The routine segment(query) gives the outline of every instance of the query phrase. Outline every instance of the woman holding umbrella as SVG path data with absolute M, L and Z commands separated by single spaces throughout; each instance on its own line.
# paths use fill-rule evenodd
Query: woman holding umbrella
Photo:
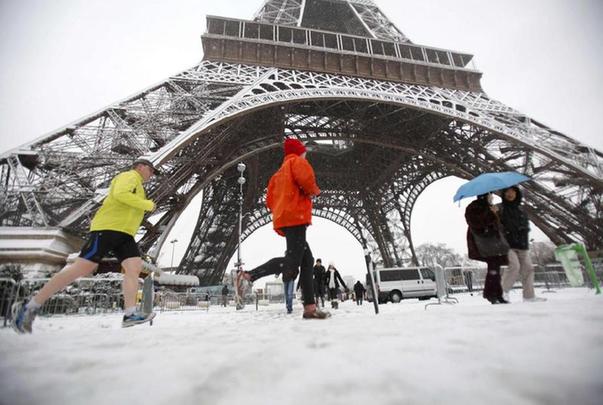
M 455 202 L 464 198 L 477 195 L 477 199 L 466 208 L 465 216 L 468 226 L 467 235 L 468 255 L 470 259 L 486 262 L 488 267 L 483 293 L 483 297 L 493 304 L 508 303 L 503 297 L 503 290 L 501 284 L 500 267 L 508 262 L 507 256 L 509 245 L 501 232 L 502 226 L 499 219 L 498 208 L 492 205 L 492 191 L 501 190 L 531 179 L 517 172 L 495 172 L 493 173 L 483 173 L 460 187 L 453 198 Z
M 487 273 L 484 285 L 483 297 L 493 304 L 508 303 L 503 297 L 503 290 L 501 284 L 500 266 L 507 264 L 507 254 L 509 247 L 500 231 L 501 227 L 497 212 L 497 208 L 492 205 L 492 194 L 488 193 L 479 195 L 476 200 L 469 204 L 465 212 L 465 218 L 468 225 L 467 238 L 468 255 L 470 259 L 487 262 Z

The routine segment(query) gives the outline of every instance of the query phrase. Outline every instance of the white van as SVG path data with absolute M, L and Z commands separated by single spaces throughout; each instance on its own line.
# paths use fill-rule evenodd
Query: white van
M 437 292 L 434 272 L 430 269 L 425 267 L 409 267 L 405 268 L 399 267 L 393 268 L 375 269 L 374 274 L 374 278 L 376 283 L 380 304 L 389 301 L 397 303 L 406 298 L 417 298 L 421 300 L 429 299 L 433 297 L 437 297 Z

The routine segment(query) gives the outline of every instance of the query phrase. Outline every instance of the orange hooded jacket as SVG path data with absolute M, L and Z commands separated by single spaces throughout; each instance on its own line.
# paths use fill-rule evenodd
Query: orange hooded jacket
M 312 167 L 306 159 L 294 154 L 289 154 L 285 156 L 283 163 L 280 168 L 272 177 L 269 182 L 266 201 L 266 205 L 272 213 L 273 219 L 273 227 L 278 234 L 282 236 L 284 235 L 280 228 L 300 225 L 311 224 L 312 214 L 312 202 L 311 197 L 320 194 L 320 190 L 317 185 L 315 179 L 315 175 Z

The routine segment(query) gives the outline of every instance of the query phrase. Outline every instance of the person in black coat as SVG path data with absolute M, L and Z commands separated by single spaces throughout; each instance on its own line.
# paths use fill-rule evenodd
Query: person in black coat
M 327 286 L 329 294 L 329 300 L 337 300 L 337 292 L 341 284 L 344 287 L 345 291 L 348 291 L 348 288 L 335 267 L 333 263 L 331 263 L 328 268 L 326 272 L 325 281 L 325 285 Z
M 522 199 L 522 194 L 520 190 L 517 186 L 513 186 L 502 191 L 502 203 L 498 205 L 499 209 L 499 214 L 503 228 L 505 237 L 510 247 L 508 254 L 508 267 L 503 274 L 502 279 L 503 296 L 508 300 L 508 293 L 512 288 L 517 279 L 521 277 L 524 301 L 545 301 L 545 298 L 535 297 L 534 286 L 534 270 L 529 253 L 529 233 L 530 229 L 528 216 L 521 207 Z
M 224 307 L 226 307 L 228 302 L 228 298 L 229 290 L 226 284 L 223 288 L 222 291 L 222 302 Z
M 325 282 L 325 275 L 326 271 L 324 267 L 320 258 L 318 258 L 314 266 L 313 270 L 315 299 L 317 304 L 321 302 L 322 307 L 324 307 Z
M 357 305 L 362 305 L 363 300 L 366 290 L 360 281 L 359 282 L 358 280 L 354 286 L 355 297 Z
M 479 246 L 478 240 L 474 237 L 474 233 L 481 236 L 486 237 L 501 238 L 500 231 L 501 225 L 497 213 L 497 207 L 492 205 L 492 194 L 488 193 L 480 196 L 468 205 L 465 212 L 465 218 L 468 225 L 467 236 L 468 257 L 471 259 L 486 262 L 488 268 L 482 296 L 493 304 L 508 303 L 503 297 L 503 290 L 501 284 L 500 266 L 507 264 L 507 252 L 498 255 L 485 257 L 479 250 L 484 251 L 484 246 Z

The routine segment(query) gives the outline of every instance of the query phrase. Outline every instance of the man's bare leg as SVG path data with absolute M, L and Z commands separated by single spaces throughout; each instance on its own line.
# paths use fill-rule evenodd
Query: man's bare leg
M 66 287 L 78 278 L 90 275 L 96 270 L 98 264 L 88 260 L 78 257 L 73 264 L 68 265 L 52 277 L 35 296 L 33 300 L 37 305 L 42 306 L 52 295 Z
M 124 260 L 121 264 L 125 272 L 122 287 L 124 298 L 124 305 L 126 310 L 136 307 L 136 297 L 138 290 L 138 283 L 139 275 L 143 268 L 142 259 L 139 257 L 132 257 Z

